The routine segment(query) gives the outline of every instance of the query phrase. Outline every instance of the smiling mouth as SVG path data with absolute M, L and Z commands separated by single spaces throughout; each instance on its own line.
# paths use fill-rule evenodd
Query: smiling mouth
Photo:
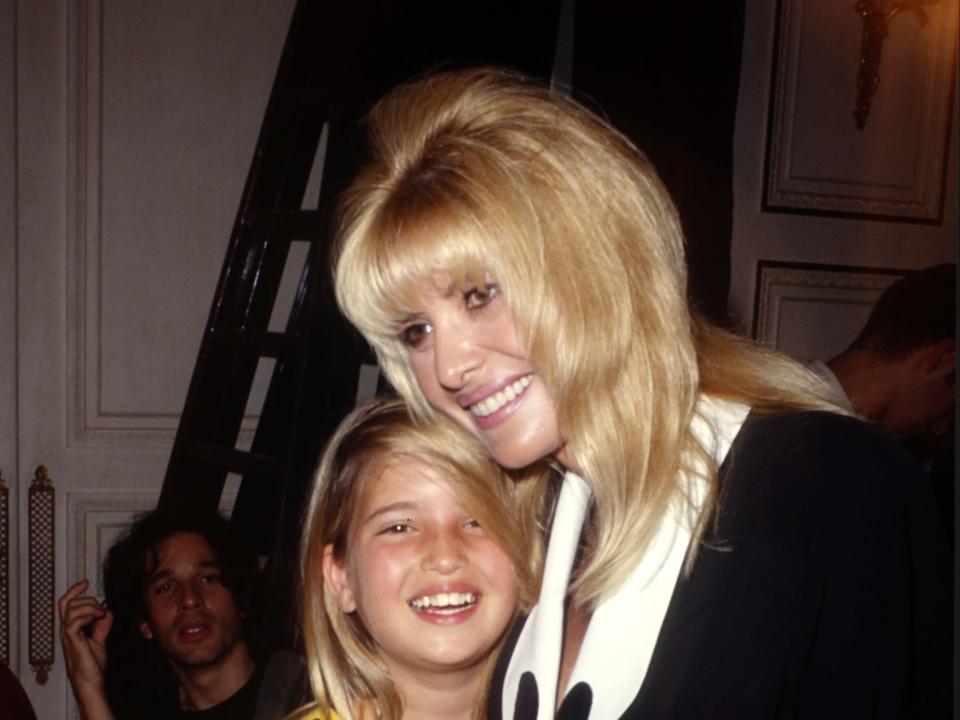
M 460 593 L 455 592 L 421 596 L 410 601 L 410 605 L 415 611 L 434 614 L 451 615 L 471 609 L 477 604 L 477 595 L 471 592 Z
M 469 411 L 478 417 L 486 417 L 494 413 L 519 396 L 530 386 L 533 381 L 533 374 L 531 373 L 520 378 L 511 384 L 490 396 L 471 406 Z

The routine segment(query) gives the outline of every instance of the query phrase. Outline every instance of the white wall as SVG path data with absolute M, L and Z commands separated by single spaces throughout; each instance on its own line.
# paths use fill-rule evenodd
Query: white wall
M 774 69 L 774 44 L 777 3 L 771 0 L 747 0 L 743 57 L 734 150 L 734 223 L 731 265 L 730 311 L 748 332 L 751 326 L 754 300 L 756 264 L 761 259 L 862 266 L 914 269 L 955 260 L 957 224 L 957 165 L 956 134 L 957 112 L 953 113 L 945 207 L 942 224 L 935 225 L 769 212 L 761 211 L 772 73 Z M 790 0 L 794 9 L 806 2 L 810 17 L 822 12 L 827 2 L 836 6 L 837 20 L 850 24 L 849 45 L 840 55 L 855 62 L 859 49 L 858 26 L 859 20 L 853 12 L 853 3 L 836 3 L 832 0 Z M 894 20 L 883 60 L 895 57 L 897 35 L 937 32 L 935 22 L 921 31 L 913 16 L 906 14 Z M 870 120 L 876 123 L 884 110 L 882 103 L 890 98 L 897 79 L 891 66 L 881 66 L 881 82 Z M 853 103 L 853 85 L 850 81 L 849 105 L 842 108 L 842 117 L 849 119 Z M 823 143 L 834 142 L 831 127 L 823 127 Z M 832 68 L 838 73 L 856 74 L 854 68 Z M 903 143 L 915 142 L 915 138 L 908 135 L 900 137 Z M 836 28 L 818 28 L 814 32 L 836 32 Z M 888 150 L 878 146 L 878 154 Z
M 0 469 L 11 488 L 10 575 L 0 588 L 9 592 L 11 661 L 41 718 L 54 720 L 75 717 L 49 601 L 82 576 L 94 580 L 109 539 L 136 513 L 155 503 L 292 11 L 294 0 L 121 0 L 0 0 Z M 27 490 L 40 463 L 48 467 L 56 505 L 36 526 L 54 527 L 52 542 L 27 523 Z M 53 559 L 34 580 L 27 575 L 28 552 Z M 37 670 L 51 643 L 55 650 L 49 679 Z

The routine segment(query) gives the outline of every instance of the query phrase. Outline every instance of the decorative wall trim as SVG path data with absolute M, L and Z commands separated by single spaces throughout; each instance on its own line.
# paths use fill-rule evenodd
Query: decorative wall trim
M 74 0 L 68 3 L 67 100 L 67 163 L 69 188 L 67 194 L 67 297 L 67 328 L 68 446 L 73 447 L 115 447 L 129 449 L 169 449 L 172 445 L 179 421 L 179 413 L 148 412 L 126 413 L 103 408 L 101 374 L 103 345 L 101 319 L 101 308 L 104 301 L 101 272 L 102 252 L 102 196 L 103 74 L 102 41 L 104 18 L 104 0 Z M 256 417 L 246 417 L 237 443 L 250 445 L 256 425 Z
M 67 497 L 67 537 L 73 541 L 70 550 L 73 556 L 67 560 L 73 574 L 68 579 L 68 584 L 84 578 L 90 580 L 90 593 L 99 597 L 103 596 L 102 568 L 106 552 L 116 537 L 138 517 L 155 508 L 159 497 L 157 492 L 147 492 L 99 493 L 69 493 Z
M 957 43 L 958 3 L 953 0 L 936 0 L 923 6 L 930 20 L 922 24 L 909 12 L 892 20 L 878 69 L 883 80 L 872 104 L 869 123 L 858 130 L 850 115 L 855 102 L 862 29 L 855 3 L 832 0 L 779 0 L 777 34 L 771 90 L 763 210 L 932 223 L 941 222 L 949 145 Z
M 10 666 L 10 540 L 9 490 L 0 472 L 0 663 Z
M 844 349 L 860 330 L 872 306 L 887 287 L 911 271 L 901 269 L 770 261 L 760 260 L 757 265 L 752 332 L 754 339 L 803 361 L 815 358 L 827 359 Z
M 29 491 L 28 509 L 29 563 L 28 576 L 29 608 L 28 612 L 29 662 L 36 675 L 37 682 L 42 685 L 47 682 L 55 660 L 55 490 L 45 467 L 37 466 Z
M 69 303 L 67 307 L 68 361 L 67 376 L 68 398 L 68 444 L 73 447 L 167 448 L 171 446 L 177 423 L 177 416 L 155 415 L 116 417 L 103 413 L 99 407 L 100 319 L 101 288 L 100 277 L 101 248 L 102 92 L 101 40 L 103 20 L 102 0 L 77 0 L 68 3 L 68 48 L 67 55 L 68 99 L 67 156 L 68 170 L 67 275 Z

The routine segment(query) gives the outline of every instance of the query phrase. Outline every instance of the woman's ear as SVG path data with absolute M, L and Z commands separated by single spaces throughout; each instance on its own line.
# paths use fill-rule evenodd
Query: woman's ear
M 327 591 L 331 593 L 341 611 L 345 613 L 351 613 L 357 610 L 356 602 L 345 560 L 337 558 L 332 544 L 328 544 L 324 547 L 322 561 L 322 572 Z

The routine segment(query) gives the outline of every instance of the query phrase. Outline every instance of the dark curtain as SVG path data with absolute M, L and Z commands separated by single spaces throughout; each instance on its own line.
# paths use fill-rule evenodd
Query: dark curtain
M 578 96 L 591 98 L 617 127 L 629 135 L 651 158 L 679 207 L 688 243 L 692 300 L 706 316 L 721 323 L 725 321 L 729 283 L 733 198 L 732 191 L 733 139 L 743 36 L 744 0 L 704 1 L 691 3 L 619 2 L 612 0 L 581 1 L 577 6 L 572 83 Z

